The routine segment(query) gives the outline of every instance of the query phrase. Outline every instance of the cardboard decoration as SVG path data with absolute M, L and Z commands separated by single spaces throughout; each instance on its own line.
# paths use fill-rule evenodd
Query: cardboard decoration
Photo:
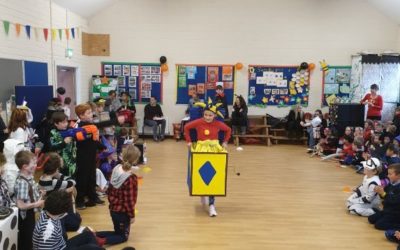
M 195 152 L 191 152 L 189 156 L 188 180 L 189 192 L 191 196 L 226 196 L 227 186 L 227 173 L 228 153 L 215 153 Z

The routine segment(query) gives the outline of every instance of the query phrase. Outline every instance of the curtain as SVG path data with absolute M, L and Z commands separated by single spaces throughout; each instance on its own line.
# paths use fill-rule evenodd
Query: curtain
M 380 90 L 379 94 L 383 97 L 384 103 L 382 114 L 382 121 L 388 121 L 393 119 L 394 111 L 400 100 L 400 56 L 382 55 L 383 56 L 375 55 L 364 55 L 362 56 L 354 56 L 352 59 L 352 81 L 351 83 L 354 89 L 353 102 L 357 102 L 362 99 L 365 94 L 368 93 L 371 85 L 376 84 L 379 86 Z

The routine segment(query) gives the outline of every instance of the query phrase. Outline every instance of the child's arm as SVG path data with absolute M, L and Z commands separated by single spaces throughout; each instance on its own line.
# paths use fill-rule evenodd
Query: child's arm
M 135 207 L 137 199 L 137 179 L 136 175 L 132 175 L 132 177 L 129 177 L 124 185 L 124 195 L 123 195 L 126 200 L 127 208 L 126 206 L 126 211 L 131 220 L 135 218 Z
M 367 204 L 371 203 L 374 198 L 376 197 L 377 193 L 374 188 L 378 186 L 378 184 L 373 182 L 369 184 L 367 193 L 362 197 L 360 197 L 360 202 L 363 203 L 367 203 Z
M 224 144 L 227 144 L 231 136 L 231 128 L 224 123 L 222 122 L 217 122 L 217 125 L 220 130 L 224 132 Z
M 190 130 L 196 127 L 201 121 L 201 119 L 197 119 L 199 120 L 195 120 L 186 124 L 185 123 L 184 130 L 185 138 L 186 142 L 191 143 Z
M 61 150 L 66 147 L 67 144 L 73 141 L 71 137 L 68 137 L 64 138 L 64 140 L 60 142 L 55 140 L 56 136 L 55 133 L 59 133 L 53 130 L 52 129 L 50 137 L 50 141 L 49 146 L 50 144 L 49 150 L 52 151 L 56 151 Z
M 388 186 L 386 186 L 385 189 L 379 190 L 377 192 L 384 200 L 384 205 L 399 206 L 400 206 L 400 195 L 399 193 L 387 192 L 386 193 Z M 378 192 L 379 191 L 381 192 Z
M 44 201 L 41 197 L 38 201 L 31 203 L 32 202 L 27 202 L 27 203 L 22 200 L 18 199 L 17 200 L 17 207 L 22 210 L 28 210 L 33 208 L 42 207 L 44 205 Z
M 15 186 L 16 192 L 15 191 L 16 199 L 16 204 L 18 208 L 22 210 L 26 210 L 34 208 L 41 207 L 44 205 L 44 201 L 41 196 L 38 201 L 34 202 L 25 202 L 25 200 L 30 200 L 29 193 L 29 185 L 27 181 L 16 182 L 16 188 Z

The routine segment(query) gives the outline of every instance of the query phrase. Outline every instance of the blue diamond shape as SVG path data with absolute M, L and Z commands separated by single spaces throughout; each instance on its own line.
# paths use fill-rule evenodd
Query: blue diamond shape
M 199 170 L 200 175 L 203 180 L 208 186 L 210 182 L 211 182 L 214 177 L 216 173 L 215 169 L 209 161 L 203 164 L 203 165 Z

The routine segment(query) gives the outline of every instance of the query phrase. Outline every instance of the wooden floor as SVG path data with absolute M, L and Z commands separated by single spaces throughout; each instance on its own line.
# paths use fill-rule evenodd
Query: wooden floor
M 199 197 L 189 197 L 186 182 L 187 149 L 184 142 L 176 142 L 172 140 L 167 140 L 161 143 L 148 142 L 148 164 L 153 170 L 145 176 L 139 192 L 136 223 L 132 225 L 130 239 L 126 244 L 110 247 L 106 249 L 121 249 L 125 246 L 133 246 L 139 250 L 232 249 L 248 250 L 269 249 L 275 250 L 284 249 L 305 249 L 309 250 L 338 249 L 348 250 L 353 249 L 367 250 L 395 249 L 396 245 L 386 241 L 383 232 L 374 229 L 365 218 L 349 215 L 346 211 L 344 203 L 349 194 L 342 191 L 345 186 L 356 186 L 361 182 L 362 176 L 355 174 L 353 170 L 340 168 L 331 162 L 322 162 L 316 158 L 310 158 L 305 152 L 305 147 L 300 145 L 275 145 L 271 147 L 243 145 L 244 151 L 236 151 L 234 146 L 230 145 L 228 184 L 228 197 L 216 198 L 216 205 L 219 216 L 211 219 L 201 206 Z M 82 211 L 83 224 L 92 226 L 96 230 L 113 229 L 107 206 L 99 206 Z M 240 171 L 241 175 L 236 175 L 234 171 Z

